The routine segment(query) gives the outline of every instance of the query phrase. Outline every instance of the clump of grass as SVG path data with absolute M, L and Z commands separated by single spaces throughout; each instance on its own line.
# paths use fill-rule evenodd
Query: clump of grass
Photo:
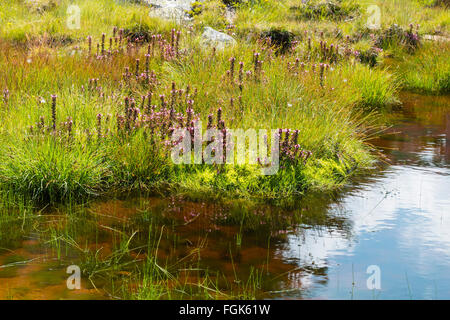
M 223 4 L 230 7 L 234 7 L 238 6 L 242 3 L 246 1 L 244 0 L 245 1 L 241 0 L 222 0 Z
M 448 94 L 450 91 L 450 65 L 448 62 L 450 58 L 450 44 L 443 42 L 439 42 L 437 43 L 427 43 L 413 55 L 405 56 L 399 67 L 399 72 L 403 80 L 405 89 L 420 92 L 431 94 Z
M 153 33 L 151 32 L 150 28 L 147 24 L 137 23 L 136 23 L 132 25 L 132 26 L 124 28 L 124 35 L 132 42 L 149 42 Z
M 117 189 L 142 190 L 152 190 L 159 184 L 169 181 L 172 173 L 172 167 L 169 161 L 169 157 L 168 150 L 162 150 L 163 146 L 150 140 L 143 138 L 143 133 L 139 133 L 128 139 L 127 144 L 121 144 L 111 143 L 109 147 L 110 151 L 108 157 L 111 164 L 116 183 Z M 147 141 L 144 145 L 143 141 Z
M 345 92 L 345 97 L 349 103 L 353 104 L 357 107 L 366 110 L 379 110 L 397 103 L 396 94 L 400 87 L 400 83 L 396 75 L 385 69 L 375 69 L 365 65 L 356 64 L 352 66 L 347 65 L 330 75 L 338 93 Z
M 363 51 L 359 51 L 358 53 L 358 57 L 361 62 L 370 66 L 371 67 L 375 67 L 378 63 L 379 56 L 382 51 L 382 49 L 376 47 L 372 47 L 368 49 Z
M 291 49 L 292 47 L 292 42 L 294 38 L 294 34 L 293 33 L 286 30 L 274 28 L 273 28 L 268 31 L 265 31 L 261 33 L 261 37 L 264 39 L 268 39 L 269 41 L 269 45 L 271 45 L 277 48 L 280 53 L 284 53 Z
M 81 144 L 71 145 L 61 144 L 50 138 L 45 138 L 41 141 L 35 141 L 23 144 L 10 145 L 1 156 L 0 175 L 0 182 L 2 189 L 20 194 L 37 202 L 63 202 L 71 200 L 84 199 L 97 196 L 107 189 L 109 173 L 109 165 L 105 163 L 101 153 L 93 151 Z
M 376 38 L 375 45 L 380 48 L 387 49 L 393 47 L 399 46 L 403 46 L 407 51 L 411 53 L 415 51 L 419 47 L 421 42 L 418 31 L 419 27 L 418 25 L 415 26 L 411 23 L 408 30 L 405 30 L 396 24 L 392 24 L 389 28 L 385 30 Z

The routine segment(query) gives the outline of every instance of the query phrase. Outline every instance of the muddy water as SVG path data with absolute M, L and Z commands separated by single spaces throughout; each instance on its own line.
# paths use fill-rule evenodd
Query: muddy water
M 185 283 L 196 282 L 208 272 L 223 292 L 231 294 L 230 286 L 243 288 L 257 298 L 330 299 L 439 299 L 450 298 L 450 169 L 450 97 L 425 97 L 409 94 L 401 97 L 405 105 L 390 116 L 393 127 L 372 143 L 383 151 L 385 158 L 368 177 L 355 182 L 338 194 L 307 197 L 291 210 L 251 207 L 244 203 L 228 205 L 146 197 L 128 200 L 116 200 L 80 208 L 71 208 L 70 213 L 59 210 L 36 216 L 31 222 L 18 219 L 0 223 L 0 299 L 100 299 L 121 297 L 116 287 L 135 271 L 128 260 L 137 264 L 149 255 L 156 255 L 158 263 Z M 109 276 L 113 271 L 100 272 L 90 279 L 83 273 L 81 290 L 67 290 L 67 265 L 80 265 L 85 272 L 97 264 L 95 270 L 109 270 L 110 265 L 97 262 L 79 253 L 88 249 L 107 262 L 122 244 L 129 241 L 129 258 L 114 270 L 114 282 Z M 367 280 L 372 276 L 370 284 L 380 285 L 380 289 L 368 287 Z M 370 266 L 377 274 L 366 273 Z

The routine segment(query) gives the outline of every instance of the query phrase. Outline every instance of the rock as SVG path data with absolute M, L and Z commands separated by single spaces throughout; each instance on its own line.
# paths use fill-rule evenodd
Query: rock
M 423 38 L 424 40 L 437 41 L 446 42 L 450 41 L 450 38 L 448 38 L 443 36 L 433 35 L 424 35 Z
M 53 9 L 58 5 L 59 5 L 59 1 L 57 0 L 25 0 L 24 3 L 30 10 L 35 11 L 39 13 L 43 13 L 46 11 Z
M 158 17 L 169 20 L 175 20 L 179 22 L 187 21 L 192 20 L 188 14 L 191 9 L 191 5 L 196 0 L 144 0 L 145 3 L 151 6 L 150 16 Z
M 210 27 L 205 27 L 202 36 L 202 42 L 204 45 L 217 47 L 215 48 L 218 49 L 223 49 L 227 46 L 234 45 L 237 41 L 232 37 L 224 33 L 215 30 Z

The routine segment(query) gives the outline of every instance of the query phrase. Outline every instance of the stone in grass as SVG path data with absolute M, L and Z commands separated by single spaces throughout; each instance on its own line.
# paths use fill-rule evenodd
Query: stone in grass
M 215 30 L 210 27 L 205 27 L 202 36 L 202 44 L 205 46 L 211 46 L 221 50 L 228 46 L 233 46 L 236 42 L 236 40 L 232 37 L 224 33 Z
M 450 40 L 450 38 L 444 37 L 445 36 L 433 35 L 424 35 L 423 38 L 425 40 L 435 41 L 444 42 L 449 42 Z
M 25 0 L 24 3 L 26 7 L 32 11 L 38 12 L 39 13 L 43 13 L 46 11 L 51 10 L 55 8 L 59 5 L 59 1 L 57 0 Z
M 150 16 L 158 17 L 163 19 L 172 20 L 179 22 L 187 21 L 192 20 L 188 13 L 191 9 L 191 5 L 196 0 L 144 0 L 144 2 L 151 6 Z

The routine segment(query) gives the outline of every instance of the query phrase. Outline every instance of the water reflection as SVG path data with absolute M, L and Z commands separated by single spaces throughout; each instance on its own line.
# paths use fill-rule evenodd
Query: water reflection
M 396 125 L 389 134 L 378 139 L 375 143 L 384 150 L 392 164 L 375 177 L 361 183 L 357 189 L 349 190 L 346 196 L 329 210 L 335 214 L 343 215 L 352 222 L 351 239 L 344 237 L 338 232 L 309 231 L 306 240 L 303 234 L 289 237 L 289 249 L 280 252 L 286 259 L 297 255 L 299 265 L 312 260 L 328 268 L 327 283 L 323 284 L 321 279 L 309 281 L 308 296 L 313 297 L 340 298 L 361 298 L 366 299 L 387 298 L 441 299 L 450 297 L 450 216 L 450 173 L 449 166 L 450 110 L 448 97 L 440 98 L 412 96 L 404 96 L 405 108 L 395 118 Z M 367 277 L 366 270 L 369 265 L 377 265 L 381 268 L 382 286 L 381 291 L 368 290 L 366 283 Z
M 447 114 L 446 117 L 446 122 L 445 141 L 445 149 L 446 161 L 449 162 L 450 162 L 450 114 Z

